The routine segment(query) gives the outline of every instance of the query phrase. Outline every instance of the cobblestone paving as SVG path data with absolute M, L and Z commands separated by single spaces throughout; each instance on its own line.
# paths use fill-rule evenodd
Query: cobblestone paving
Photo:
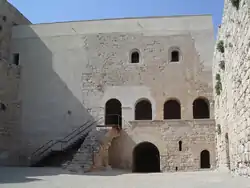
M 120 171 L 114 171 L 84 174 L 85 175 L 76 175 L 68 174 L 60 169 L 48 168 L 0 168 L 0 188 L 71 188 L 145 188 L 225 188 L 250 188 L 250 178 L 238 177 L 240 176 L 235 177 L 227 173 L 212 171 L 188 172 L 169 173 L 153 174 L 133 174 Z

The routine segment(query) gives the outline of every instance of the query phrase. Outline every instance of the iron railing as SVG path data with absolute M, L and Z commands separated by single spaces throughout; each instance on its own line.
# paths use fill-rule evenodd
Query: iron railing
M 40 159 L 46 153 L 52 151 L 53 148 L 56 144 L 66 144 L 72 140 L 77 136 L 85 132 L 84 134 L 88 134 L 87 130 L 93 125 L 102 119 L 102 118 L 97 119 L 99 120 L 94 121 L 90 120 L 85 123 L 81 126 L 76 129 L 63 138 L 59 140 L 51 140 L 47 142 L 43 145 L 34 151 L 31 155 L 30 160 L 32 161 L 36 159 L 39 156 Z M 63 146 L 61 145 L 62 150 L 63 148 Z
M 117 127 L 121 129 L 128 128 L 132 127 L 132 125 L 127 121 L 119 114 L 108 114 L 110 115 L 106 115 L 105 120 L 105 127 L 113 127 L 111 126 L 116 125 L 119 126 Z M 107 121 L 107 117 L 113 117 L 114 119 L 114 121 L 108 122 Z
M 48 153 L 52 151 L 54 146 L 57 144 L 61 144 L 61 150 L 65 149 L 62 147 L 78 136 L 85 132 L 84 135 L 88 134 L 90 132 L 88 131 L 87 131 L 92 125 L 97 124 L 97 127 L 111 127 L 116 126 L 120 129 L 122 128 L 122 124 L 127 123 L 119 114 L 110 114 L 105 116 L 105 123 L 104 125 L 100 125 L 97 123 L 101 120 L 103 120 L 103 117 L 102 117 L 95 121 L 91 120 L 88 121 L 81 126 L 77 128 L 73 131 L 63 138 L 59 140 L 51 140 L 47 142 L 43 145 L 37 149 L 32 153 L 30 158 L 29 158 L 31 162 L 35 162 L 40 159 Z M 107 119 L 111 120 L 109 123 L 107 120 Z
M 118 128 L 122 128 L 122 116 L 119 114 L 109 114 L 105 116 L 105 127 L 110 127 L 117 126 Z

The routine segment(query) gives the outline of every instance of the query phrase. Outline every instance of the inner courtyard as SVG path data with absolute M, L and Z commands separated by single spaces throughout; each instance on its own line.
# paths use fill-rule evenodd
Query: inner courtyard
M 86 187 L 93 188 L 134 188 L 132 187 L 141 188 L 162 188 L 166 187 L 173 188 L 180 187 L 193 188 L 236 188 L 249 188 L 250 183 L 250 179 L 238 176 L 237 178 L 228 173 L 222 172 L 211 171 L 187 172 L 163 173 L 151 173 L 147 174 L 143 173 L 133 173 L 125 171 L 115 170 L 103 172 L 94 172 L 81 175 L 73 175 L 56 168 L 0 168 L 0 188 L 45 188 L 67 188 L 71 187 L 78 188 Z

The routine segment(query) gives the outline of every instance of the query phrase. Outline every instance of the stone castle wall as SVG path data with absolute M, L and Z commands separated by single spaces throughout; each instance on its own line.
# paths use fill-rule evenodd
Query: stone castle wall
M 18 149 L 20 129 L 20 120 L 21 116 L 20 105 L 20 101 L 18 97 L 18 92 L 20 77 L 20 67 L 15 65 L 12 61 L 11 50 L 11 46 L 12 28 L 17 25 L 30 23 L 21 13 L 5 0 L 0 0 L 0 103 L 5 106 L 0 111 L 0 165 L 5 164 L 17 164 L 18 160 L 15 156 L 15 151 Z
M 110 163 L 113 168 L 119 168 L 132 169 L 133 157 L 133 150 L 139 143 L 146 142 L 151 142 L 157 147 L 160 153 L 161 169 L 163 171 L 176 171 L 176 166 L 178 171 L 191 171 L 200 169 L 200 157 L 203 150 L 209 151 L 211 168 L 214 169 L 216 166 L 216 153 L 215 146 L 216 148 L 215 131 L 214 120 L 208 120 L 189 120 L 150 121 L 134 121 L 128 122 L 132 125 L 130 129 L 126 129 L 121 132 L 121 136 L 113 140 L 111 147 L 109 150 Z M 182 150 L 179 152 L 179 141 L 182 141 Z
M 217 49 L 218 44 L 215 46 L 215 50 L 213 70 L 214 87 L 218 87 L 214 89 L 215 101 L 215 117 L 218 131 L 217 140 L 218 162 L 218 166 L 222 168 L 228 168 L 237 173 L 243 175 L 250 175 L 250 129 L 249 108 L 250 103 L 249 99 L 250 93 L 249 87 L 250 77 L 250 29 L 250 4 L 249 0 L 241 0 L 239 4 L 239 8 L 235 7 L 230 0 L 225 0 L 224 14 L 221 27 L 218 34 L 217 44 L 223 41 L 222 48 Z
M 134 106 L 138 100 L 148 98 L 152 104 L 153 120 L 163 120 L 163 106 L 165 101 L 173 97 L 180 100 L 182 119 L 193 119 L 192 112 L 192 103 L 198 97 L 206 97 L 210 103 L 210 114 L 213 119 L 211 64 L 212 48 L 211 40 L 213 36 L 212 21 L 205 16 L 204 17 L 182 18 L 171 18 L 176 21 L 164 21 L 165 18 L 155 18 L 160 24 L 150 29 L 150 24 L 155 23 L 150 20 L 138 19 L 136 28 L 131 28 L 136 20 L 120 20 L 119 24 L 123 24 L 132 31 L 126 33 L 115 32 L 121 30 L 113 20 L 101 22 L 99 33 L 91 33 L 91 22 L 49 24 L 30 26 L 20 26 L 14 30 L 14 35 L 12 43 L 13 47 L 12 51 L 20 54 L 20 61 L 22 69 L 21 85 L 22 109 L 22 130 L 23 150 L 28 154 L 50 139 L 56 139 L 64 136 L 75 127 L 80 125 L 87 120 L 85 119 L 103 117 L 105 104 L 110 99 L 115 98 L 121 101 L 122 107 L 122 116 L 127 120 L 134 120 Z M 181 54 L 181 61 L 174 64 L 170 62 L 169 52 L 172 47 L 179 47 Z M 134 48 L 140 51 L 140 63 L 131 65 L 129 55 Z M 193 26 L 194 30 L 184 30 L 181 23 L 184 19 Z M 82 34 L 80 28 L 84 28 L 85 24 L 89 24 L 89 30 Z M 163 31 L 161 25 L 168 25 L 173 31 Z M 200 27 L 198 20 L 202 23 L 206 21 L 206 25 Z M 105 30 L 113 27 L 114 31 L 110 33 Z M 202 48 L 200 43 L 207 44 Z M 208 42 L 202 42 L 201 37 Z M 145 24 L 145 28 L 140 27 Z
M 208 99 L 210 108 L 210 117 L 213 118 L 212 81 L 211 74 L 213 43 L 213 28 L 210 16 L 190 17 L 157 18 L 153 21 L 149 19 L 119 20 L 119 24 L 113 20 L 95 21 L 71 23 L 45 24 L 30 26 L 20 26 L 14 29 L 14 34 L 12 44 L 14 53 L 19 53 L 22 70 L 21 84 L 22 110 L 22 137 L 24 148 L 22 149 L 28 155 L 41 145 L 51 139 L 58 139 L 66 135 L 74 128 L 83 124 L 87 119 L 104 117 L 105 111 L 105 104 L 109 99 L 116 98 L 122 103 L 122 115 L 127 121 L 134 120 L 134 108 L 137 101 L 145 98 L 151 101 L 152 107 L 153 120 L 163 120 L 163 107 L 166 100 L 174 98 L 180 100 L 182 119 L 193 119 L 192 110 L 192 103 L 198 97 L 204 97 Z M 181 55 L 180 62 L 170 63 L 170 50 L 174 47 L 179 47 Z M 130 55 L 133 48 L 140 51 L 140 63 L 136 64 L 130 63 Z M 91 30 L 94 22 L 100 22 L 99 33 L 95 33 Z M 183 21 L 191 26 L 186 29 L 181 25 Z M 120 32 L 121 28 L 127 28 L 130 32 Z M 87 25 L 89 30 L 80 30 Z M 167 24 L 171 31 L 166 28 L 161 28 Z M 113 33 L 107 30 L 113 27 Z

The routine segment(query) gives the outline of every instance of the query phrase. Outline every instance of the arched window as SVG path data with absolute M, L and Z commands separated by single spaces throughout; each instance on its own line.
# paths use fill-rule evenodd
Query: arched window
M 179 51 L 175 50 L 171 52 L 171 62 L 179 62 L 180 58 Z
M 131 63 L 139 63 L 140 59 L 140 55 L 138 50 L 134 50 L 133 52 L 132 50 L 131 57 Z
M 196 119 L 208 119 L 210 118 L 209 101 L 207 99 L 203 98 L 199 98 L 195 100 L 194 99 L 193 106 L 193 118 Z
M 164 107 L 164 119 L 181 119 L 181 107 L 180 103 L 176 100 L 169 100 L 165 102 Z
M 122 115 L 122 105 L 120 101 L 116 99 L 111 99 L 107 101 L 105 107 L 105 125 L 122 125 L 121 117 Z
M 179 143 L 179 151 L 182 151 L 182 141 L 179 141 L 178 145 Z
M 169 62 L 180 62 L 181 60 L 181 52 L 179 47 L 175 46 L 174 46 L 170 48 L 169 49 L 168 54 L 169 58 Z
M 151 104 L 149 100 L 142 100 L 138 102 L 135 107 L 135 120 L 152 120 L 152 108 Z

